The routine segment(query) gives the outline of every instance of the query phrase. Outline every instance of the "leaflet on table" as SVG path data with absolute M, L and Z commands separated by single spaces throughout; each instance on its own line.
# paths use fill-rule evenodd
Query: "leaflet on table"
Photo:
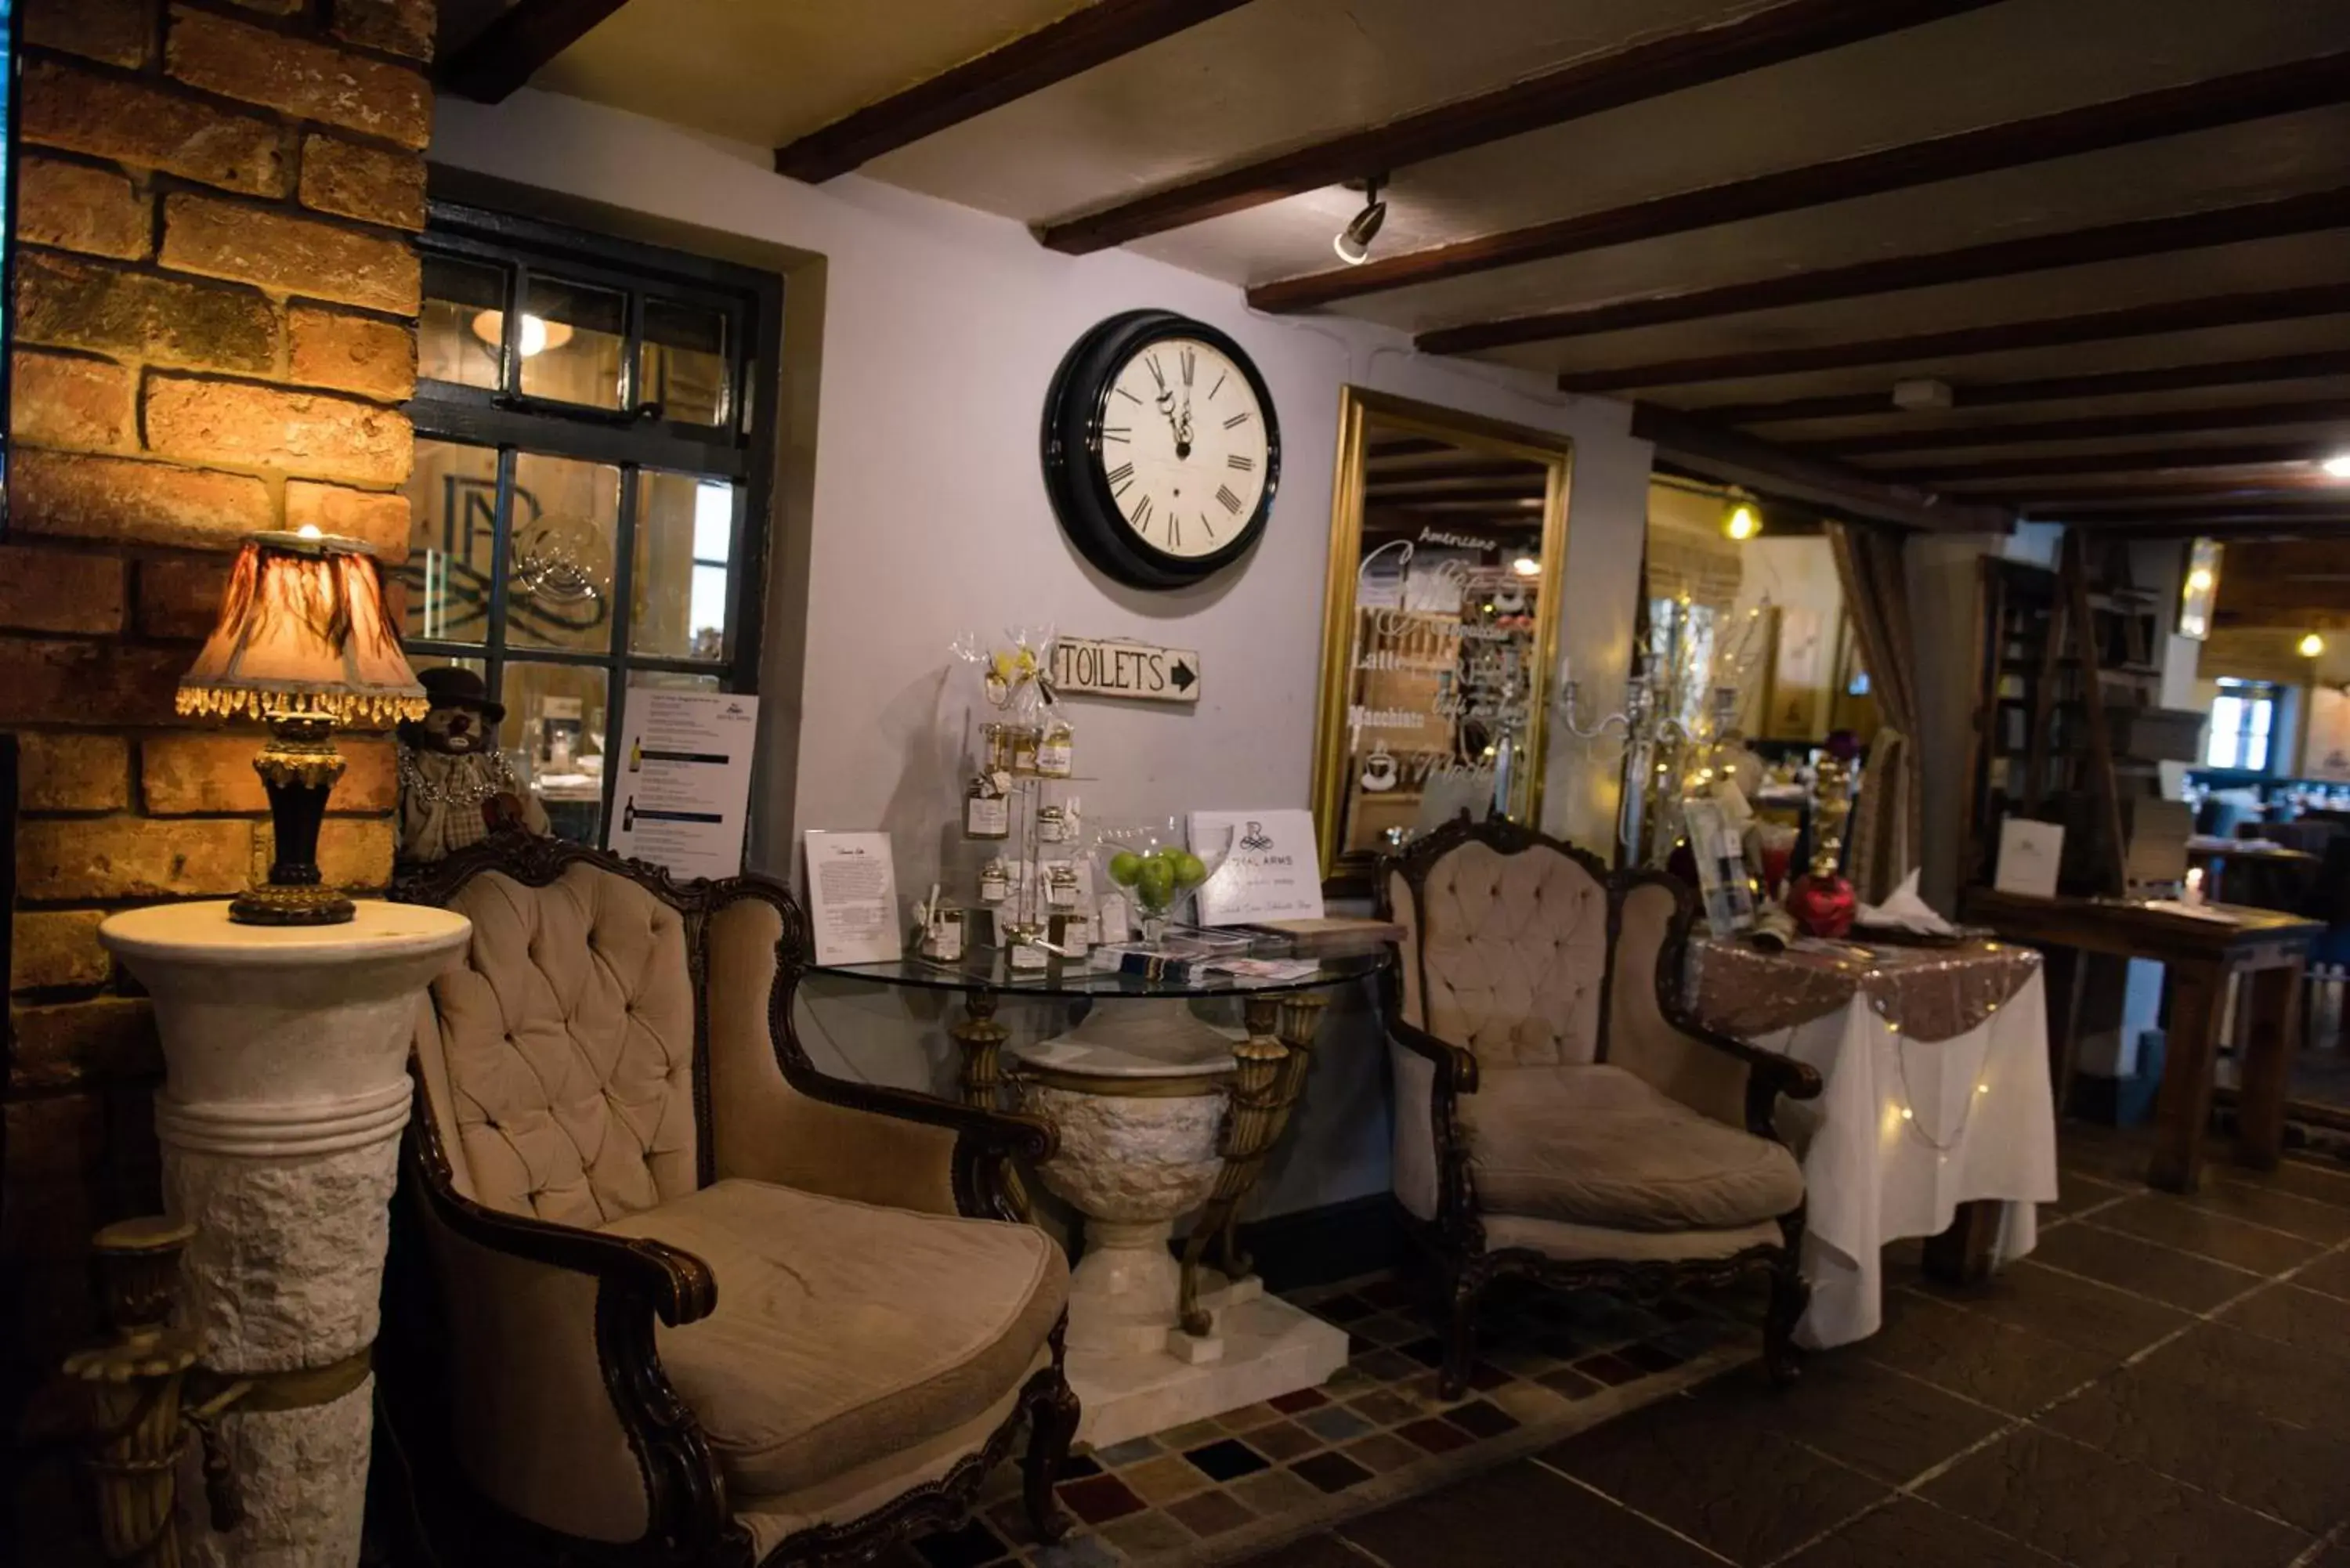
M 1225 926 L 1279 919 L 1318 919 L 1324 915 L 1317 840 L 1312 813 L 1299 808 L 1269 810 L 1192 812 L 1188 822 L 1192 851 L 1206 857 L 1225 843 L 1231 846 L 1225 858 L 1197 893 L 1197 919 L 1202 926 Z
M 1170 953 L 1160 949 L 1132 946 L 1118 946 L 1095 950 L 1094 966 L 1148 980 L 1172 984 L 1198 984 L 1223 977 L 1276 983 L 1306 979 L 1318 971 L 1321 964 L 1316 960 L 1267 960 L 1229 955 Z
M 899 919 L 890 840 L 886 833 L 808 830 L 804 836 L 810 919 L 816 962 L 826 964 L 889 961 L 903 957 L 903 931 Z
M 617 854 L 654 862 L 682 877 L 728 877 L 741 873 L 758 704 L 755 695 L 630 689 L 621 736 L 608 765 L 619 769 L 605 846 Z

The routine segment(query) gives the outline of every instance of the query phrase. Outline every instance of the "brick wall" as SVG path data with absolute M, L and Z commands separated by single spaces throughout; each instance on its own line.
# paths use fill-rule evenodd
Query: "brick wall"
M 366 537 L 388 562 L 405 554 L 411 431 L 400 408 L 413 386 L 420 266 L 410 235 L 422 224 L 432 0 L 20 0 L 23 71 L 10 536 L 0 547 L 0 722 L 22 748 L 9 1052 L 0 1105 L 0 1345 L 5 1345 L 5 1428 L 30 1448 L 13 1535 L 32 1561 L 58 1561 L 56 1531 L 82 1531 L 74 1489 L 58 1483 L 57 1438 L 79 1413 L 44 1376 L 88 1333 L 86 1236 L 104 1220 L 158 1206 L 150 1098 L 160 1066 L 150 1009 L 95 940 L 103 912 L 147 900 L 232 895 L 267 861 L 254 733 L 189 725 L 172 715 L 173 687 L 211 621 L 228 555 L 250 531 L 311 522 Z M 386 742 L 355 737 L 320 853 L 328 876 L 348 887 L 379 888 L 389 875 L 393 776 Z

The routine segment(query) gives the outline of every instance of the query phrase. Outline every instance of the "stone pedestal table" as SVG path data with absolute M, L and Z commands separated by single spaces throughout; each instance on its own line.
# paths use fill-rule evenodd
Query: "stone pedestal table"
M 1173 961 L 1121 968 L 1113 950 L 1095 950 L 1107 964 L 1053 961 L 1041 970 L 1012 970 L 1002 950 L 978 946 L 952 964 L 917 960 L 812 967 L 811 974 L 901 988 L 962 992 L 967 1015 L 949 1029 L 962 1055 L 962 1091 L 972 1104 L 993 1106 L 1009 1083 L 1018 1104 L 1055 1126 L 1058 1152 L 1030 1177 L 1083 1214 L 1085 1246 L 1071 1283 L 1066 1372 L 1083 1406 L 1079 1438 L 1103 1447 L 1321 1384 L 1347 1362 L 1347 1334 L 1269 1294 L 1235 1241 L 1236 1221 L 1303 1096 L 1328 990 L 1374 979 L 1393 961 L 1388 951 L 1227 968 Z M 996 1008 L 1002 998 L 1091 1002 L 1085 1022 L 1050 1040 L 1014 1044 Z M 1194 1018 L 1188 1003 L 1211 997 L 1239 1001 L 1247 1022 L 1238 1032 Z M 1171 1226 L 1194 1212 L 1179 1261 L 1168 1251 Z
M 380 1324 L 378 1304 L 400 1137 L 411 1110 L 407 1064 L 418 993 L 470 935 L 470 921 L 446 910 L 362 900 L 352 923 L 308 928 L 234 925 L 225 901 L 159 906 L 110 916 L 99 936 L 152 995 L 168 1075 L 155 1108 L 168 1210 L 196 1228 L 184 1262 L 182 1324 L 197 1334 L 201 1364 L 224 1379 L 248 1378 L 255 1387 L 221 1427 L 246 1501 L 245 1522 L 219 1535 L 202 1519 L 201 1486 L 182 1484 L 183 1537 L 195 1561 L 261 1568 L 339 1568 L 358 1562 L 371 1428 L 373 1381 L 367 1360 Z

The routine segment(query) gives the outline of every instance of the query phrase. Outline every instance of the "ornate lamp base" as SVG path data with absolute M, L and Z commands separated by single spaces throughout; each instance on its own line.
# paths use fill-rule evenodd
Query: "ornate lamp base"
M 324 883 L 316 855 L 328 795 L 347 766 L 332 739 L 336 722 L 329 714 L 275 711 L 266 717 L 271 737 L 253 763 L 270 802 L 273 834 L 273 860 L 267 882 L 255 884 L 230 903 L 229 919 L 247 925 L 327 925 L 351 922 L 356 909 L 350 898 Z

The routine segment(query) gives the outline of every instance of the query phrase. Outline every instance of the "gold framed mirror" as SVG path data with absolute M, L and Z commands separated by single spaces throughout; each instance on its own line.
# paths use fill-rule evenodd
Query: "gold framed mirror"
M 1475 819 L 1496 814 L 1530 823 L 1539 820 L 1566 529 L 1573 442 L 1546 432 L 1352 387 L 1343 389 L 1326 595 L 1313 793 L 1323 876 L 1335 893 L 1366 888 L 1376 859 L 1465 810 Z

